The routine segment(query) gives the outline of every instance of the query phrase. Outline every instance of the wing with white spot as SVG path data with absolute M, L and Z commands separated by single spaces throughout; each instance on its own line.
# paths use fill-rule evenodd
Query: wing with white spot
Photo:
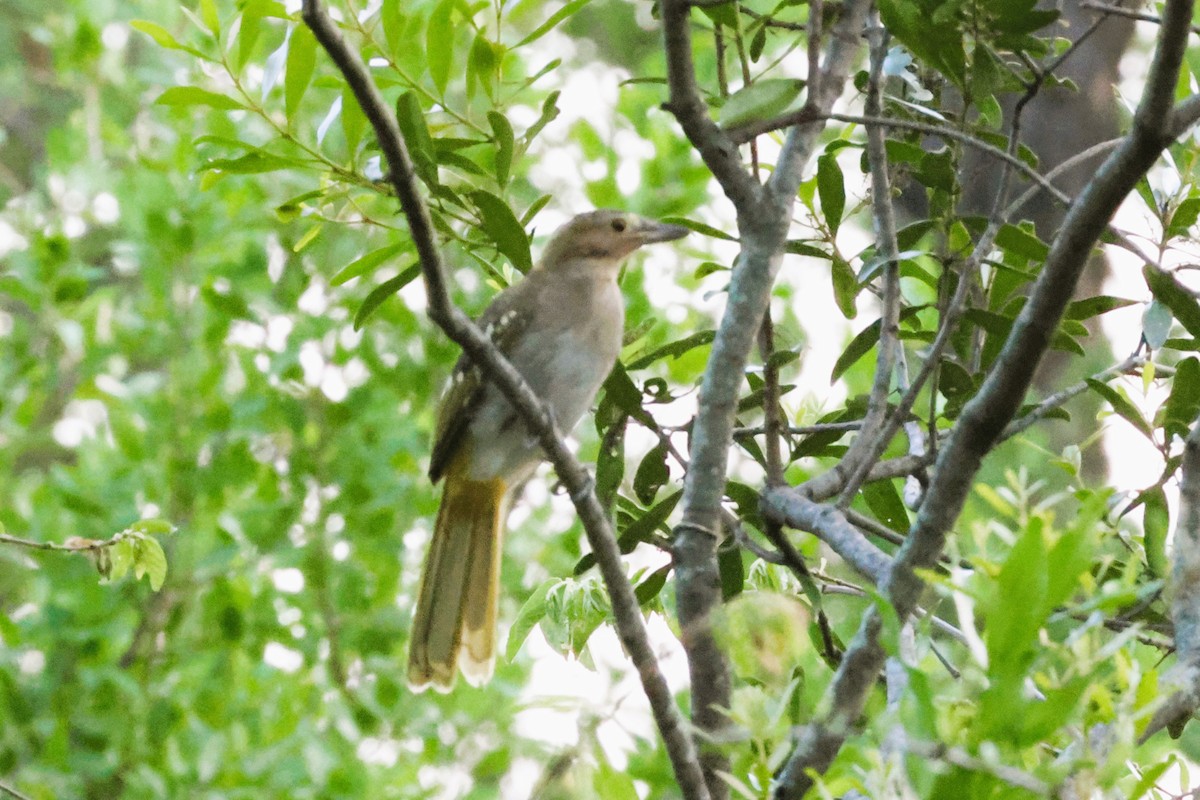
M 430 480 L 437 483 L 458 451 L 482 400 L 486 386 L 481 373 L 464 354 L 455 365 L 449 385 L 441 400 L 429 472 Z M 527 278 L 517 284 L 501 292 L 476 321 L 506 355 L 511 353 L 528 326 L 530 318 L 515 311 L 514 306 L 530 307 L 521 299 L 536 289 Z

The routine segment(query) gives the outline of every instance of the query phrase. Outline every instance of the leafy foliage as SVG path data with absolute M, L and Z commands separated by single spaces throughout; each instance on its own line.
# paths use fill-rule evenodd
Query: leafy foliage
M 605 725 L 611 698 L 575 700 L 572 739 L 531 731 L 531 712 L 554 704 L 529 689 L 533 672 L 561 654 L 603 673 L 611 608 L 562 502 L 538 479 L 505 555 L 507 651 L 492 685 L 413 697 L 400 674 L 409 610 L 437 498 L 422 476 L 435 400 L 456 353 L 424 320 L 419 266 L 367 120 L 299 16 L 272 0 L 80 4 L 60 14 L 17 0 L 12 29 L 0 35 L 0 84 L 31 130 L 0 141 L 0 376 L 0 525 L 32 542 L 114 542 L 97 558 L 0 546 L 0 776 L 30 797 L 489 797 L 534 788 L 543 796 L 670 797 L 675 788 L 664 753 L 638 726 L 614 749 Z M 1000 226 L 978 274 L 964 272 L 989 221 L 964 210 L 964 138 L 931 139 L 922 125 L 938 124 L 995 148 L 1008 146 L 1006 107 L 1056 77 L 1033 70 L 1063 52 L 1033 0 L 886 0 L 878 8 L 893 40 L 883 80 L 890 178 L 924 209 L 898 231 L 895 254 L 868 243 L 875 225 L 862 127 L 831 124 L 804 179 L 773 309 L 774 337 L 741 379 L 733 471 L 720 501 L 741 531 L 719 549 L 720 637 L 735 678 L 726 751 L 732 796 L 766 798 L 797 727 L 818 715 L 839 658 L 868 608 L 886 606 L 873 588 L 807 533 L 787 533 L 809 570 L 798 575 L 760 555 L 773 532 L 758 507 L 768 459 L 764 429 L 775 389 L 789 429 L 780 435 L 786 479 L 794 484 L 835 466 L 864 415 L 883 329 L 875 299 L 889 262 L 902 276 L 898 335 L 914 373 L 924 364 L 961 281 L 969 302 L 914 404 L 905 436 L 884 444 L 889 459 L 948 436 L 998 360 L 1051 247 L 1050 235 L 1015 217 Z M 1172 254 L 1192 247 L 1200 206 L 1194 147 L 1171 149 L 1176 182 L 1139 188 L 1162 254 L 1138 296 L 1079 296 L 1047 339 L 1075 363 L 1104 349 L 1087 321 L 1141 312 L 1139 355 L 1125 371 L 1077 368 L 1069 383 L 1104 402 L 1103 425 L 1136 431 L 1159 460 L 1137 486 L 1101 486 L 1080 467 L 1099 436 L 1057 447 L 1037 425 L 991 455 L 940 567 L 925 576 L 934 588 L 909 651 L 893 613 L 887 638 L 905 681 L 899 701 L 871 694 L 865 724 L 824 777 L 822 791 L 883 797 L 900 780 L 918 797 L 1030 796 L 999 767 L 1078 793 L 1166 796 L 1159 778 L 1182 758 L 1159 741 L 1135 745 L 1158 694 L 1170 632 L 1163 594 L 1180 446 L 1200 411 L 1200 306 Z M 340 22 L 393 107 L 464 306 L 472 310 L 533 267 L 543 237 L 579 205 L 617 206 L 689 226 L 685 265 L 633 260 L 622 280 L 629 306 L 626 343 L 583 440 L 644 613 L 674 622 L 671 547 L 698 388 L 714 342 L 714 310 L 737 267 L 735 228 L 709 190 L 710 175 L 664 111 L 663 56 L 647 10 L 613 2 L 483 4 L 387 1 L 343 8 Z M 693 15 L 697 77 L 726 130 L 803 108 L 809 83 L 790 71 L 807 31 L 836 23 L 837 3 L 816 26 L 809 4 L 710 5 Z M 868 481 L 846 504 L 881 551 L 891 555 L 915 516 L 921 474 Z M 1069 416 L 1060 403 L 1028 398 L 1026 421 Z M 1106 726 L 1115 743 L 1098 756 L 1080 732 Z M 968 753 L 977 763 L 922 756 L 922 744 Z M 895 728 L 909 732 L 911 751 L 890 752 Z M 1041 166 L 1024 144 L 1011 150 L 1028 171 Z M 1187 730 L 1181 753 L 1196 757 L 1195 731 Z M 772 168 L 765 137 L 755 163 Z

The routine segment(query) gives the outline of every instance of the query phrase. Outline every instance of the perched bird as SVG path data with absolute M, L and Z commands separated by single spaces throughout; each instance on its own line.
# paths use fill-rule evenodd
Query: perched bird
M 429 473 L 434 483 L 445 477 L 445 486 L 419 591 L 410 642 L 408 680 L 412 689 L 451 689 L 459 663 L 466 680 L 475 686 L 491 678 L 494 661 L 502 531 L 510 502 L 544 458 L 540 447 L 503 396 L 464 356 L 458 361 L 440 407 Z M 628 213 L 602 209 L 574 217 L 551 238 L 539 263 L 520 281 L 499 294 L 477 321 L 540 398 L 547 402 L 563 431 L 570 431 L 588 409 L 619 354 L 622 343 L 624 307 L 617 280 L 622 260 L 642 245 L 679 239 L 689 231 L 685 227 L 654 222 Z

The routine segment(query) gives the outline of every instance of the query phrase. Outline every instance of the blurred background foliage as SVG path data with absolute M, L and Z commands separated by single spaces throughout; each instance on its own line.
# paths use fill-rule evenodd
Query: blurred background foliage
M 550 648 L 593 664 L 587 644 L 607 613 L 565 501 L 547 479 L 531 487 L 507 544 L 501 617 L 514 626 L 507 659 L 487 688 L 414 696 L 402 685 L 408 611 L 437 495 L 423 476 L 435 401 L 457 352 L 425 319 L 414 254 L 362 115 L 296 15 L 273 0 L 0 1 L 0 522 L 11 536 L 61 543 L 71 536 L 104 539 L 144 518 L 165 518 L 178 529 L 158 540 L 167 549 L 168 577 L 160 592 L 131 577 L 102 584 L 87 557 L 0 547 L 0 772 L 30 798 L 674 797 L 667 762 L 646 727 L 624 730 L 621 748 L 599 733 L 612 724 L 610 697 L 546 699 L 529 691 L 540 666 L 519 645 L 537 622 Z M 709 176 L 661 106 L 666 90 L 657 24 L 649 3 L 393 1 L 343 11 L 389 101 L 394 101 L 454 270 L 456 298 L 475 313 L 531 259 L 546 234 L 574 211 L 593 205 L 688 221 L 700 233 L 681 248 L 630 262 L 623 285 L 630 304 L 624 366 L 608 384 L 594 426 L 580 426 L 581 448 L 598 463 L 599 490 L 614 502 L 623 544 L 658 543 L 677 500 L 680 470 L 664 441 L 683 447 L 719 297 L 736 251 Z M 937 585 L 941 610 L 951 616 L 977 602 L 981 616 L 1022 623 L 921 650 L 909 700 L 893 714 L 924 738 L 975 748 L 999 742 L 1002 756 L 1050 779 L 1078 763 L 1034 757 L 1041 747 L 1067 746 L 1063 731 L 1119 718 L 1124 747 L 1090 777 L 1096 786 L 1132 793 L 1139 776 L 1126 769 L 1135 718 L 1152 698 L 1162 640 L 1105 630 L 1104 619 L 1136 606 L 1145 623 L 1160 623 L 1161 552 L 1167 502 L 1144 500 L 1156 515 L 1145 547 L 1142 532 L 1106 513 L 1107 489 L 1084 485 L 1077 450 L 1046 454 L 1040 439 L 1022 439 L 1000 457 L 963 522 L 954 558 L 973 559 L 975 574 L 946 578 Z M 806 302 L 854 319 L 870 280 L 854 275 L 872 256 L 857 129 L 830 128 L 823 155 L 802 188 L 798 230 L 776 299 L 777 365 L 792 389 L 807 359 L 808 338 L 817 333 L 826 358 L 819 378 L 784 401 L 794 424 L 857 418 L 870 385 L 872 340 L 859 338 L 840 359 L 850 328 L 805 318 Z M 741 595 L 723 624 L 739 684 L 731 712 L 745 739 L 730 744 L 741 795 L 762 797 L 792 729 L 820 704 L 830 673 L 806 592 L 789 574 L 729 544 L 720 561 L 727 596 Z M 968 226 L 955 214 L 957 149 L 926 153 L 915 136 L 896 136 L 890 155 L 931 202 L 907 246 L 927 248 L 905 262 L 912 305 L 934 304 L 968 241 Z M 964 353 L 1015 315 L 1012 294 L 1026 279 L 1045 246 L 1028 230 L 1012 228 L 1002 245 L 993 300 L 958 343 Z M 819 569 L 835 645 L 851 636 L 869 600 L 811 536 L 796 543 Z M 779 27 L 747 20 L 726 47 L 749 50 L 764 76 L 793 54 L 804 6 L 775 8 Z M 908 759 L 908 777 L 922 797 L 991 797 L 1007 785 L 995 776 Z M 877 755 L 886 726 L 872 728 L 845 751 L 829 777 L 833 788 L 875 790 L 894 779 Z M 729 505 L 756 527 L 762 453 L 753 438 L 742 437 Z M 644 544 L 630 564 L 640 597 L 650 611 L 669 605 L 670 584 L 664 558 Z M 986 364 L 945 367 L 933 424 L 950 426 Z M 909 521 L 899 480 L 868 485 L 854 508 L 902 531 Z M 795 439 L 788 478 L 798 480 L 833 463 L 846 441 L 838 434 Z M 697 38 L 698 72 L 715 108 L 723 104 L 731 77 L 717 68 L 712 34 Z M 906 338 L 915 349 L 928 340 L 937 315 L 926 305 L 906 317 Z M 740 421 L 761 421 L 761 365 L 748 374 Z M 538 709 L 577 714 L 562 728 L 535 731 Z M 1025 579 L 1045 588 L 1039 603 L 1023 592 Z M 1178 425 L 1194 402 L 1156 421 Z M 980 94 L 1013 90 L 997 75 Z M 998 108 L 979 123 L 999 128 Z M 1064 334 L 1084 340 L 1078 319 Z
M 530 670 L 526 657 L 501 665 L 490 687 L 415 697 L 401 683 L 408 610 L 437 497 L 424 476 L 434 402 L 457 352 L 414 308 L 393 298 L 359 331 L 352 321 L 373 285 L 330 286 L 336 273 L 366 253 L 394 248 L 377 269 L 390 278 L 413 260 L 393 201 L 371 183 L 362 120 L 340 118 L 318 145 L 316 131 L 342 91 L 325 60 L 310 49 L 312 88 L 277 85 L 264 99 L 263 84 L 287 38 L 306 35 L 277 3 L 212 4 L 223 27 L 257 9 L 264 14 L 255 42 L 236 41 L 223 71 L 220 48 L 173 2 L 5 2 L 0 43 L 0 204 L 0 443 L 0 522 L 11 536 L 59 543 L 74 535 L 103 540 L 142 517 L 166 517 L 179 531 L 163 538 L 170 570 L 161 592 L 131 577 L 104 586 L 86 557 L 0 547 L 0 774 L 32 798 L 424 797 L 474 784 L 463 796 L 493 797 L 514 769 L 531 784 L 564 748 L 559 742 L 510 736 Z M 560 175 L 576 195 L 553 203 L 559 220 L 579 203 L 629 206 L 653 216 L 686 213 L 703 200 L 706 175 L 657 110 L 657 93 L 637 86 L 622 92 L 619 127 L 652 143 L 642 169 L 662 175 L 630 203 L 620 200 L 609 164 L 589 183 Z M 569 572 L 581 554 L 577 534 L 560 515 L 553 535 L 513 536 L 504 576 L 509 620 L 532 583 Z M 212 80 L 256 110 L 154 104 L 166 88 Z M 511 273 L 481 273 L 459 242 L 461 300 L 476 312 Z M 524 178 L 531 160 L 519 141 L 508 184 L 478 182 L 524 211 L 546 191 Z M 627 7 L 615 3 L 608 35 L 641 44 L 627 70 L 657 56 L 656 35 L 639 27 Z M 432 92 L 421 36 L 401 31 L 388 51 Z M 470 101 L 468 135 L 486 134 L 497 78 L 489 73 Z M 530 102 L 514 84 L 549 60 L 507 56 L 503 96 Z M 530 33 L 545 20 L 539 3 L 506 17 L 505 41 Z M 388 4 L 401 27 L 422 27 L 435 4 Z M 142 19 L 214 60 L 160 46 L 133 22 Z M 611 134 L 578 121 L 575 130 L 595 160 Z M 635 276 L 629 283 L 637 323 L 655 313 Z M 458 21 L 452 29 L 465 49 L 483 40 Z M 651 745 L 639 759 L 651 775 L 665 768 Z M 460 189 L 483 174 L 463 157 Z M 546 527 L 551 509 L 535 506 L 533 528 Z M 273 163 L 249 142 L 273 145 Z M 493 169 L 492 152 L 469 154 Z M 436 133 L 455 121 L 431 116 Z M 293 59 L 288 79 L 306 67 Z

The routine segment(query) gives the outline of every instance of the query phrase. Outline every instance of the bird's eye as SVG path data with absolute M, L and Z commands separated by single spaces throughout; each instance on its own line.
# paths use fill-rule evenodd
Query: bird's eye
M 625 231 L 627 226 L 625 220 L 618 218 L 612 221 L 611 225 L 614 231 L 619 233 Z

